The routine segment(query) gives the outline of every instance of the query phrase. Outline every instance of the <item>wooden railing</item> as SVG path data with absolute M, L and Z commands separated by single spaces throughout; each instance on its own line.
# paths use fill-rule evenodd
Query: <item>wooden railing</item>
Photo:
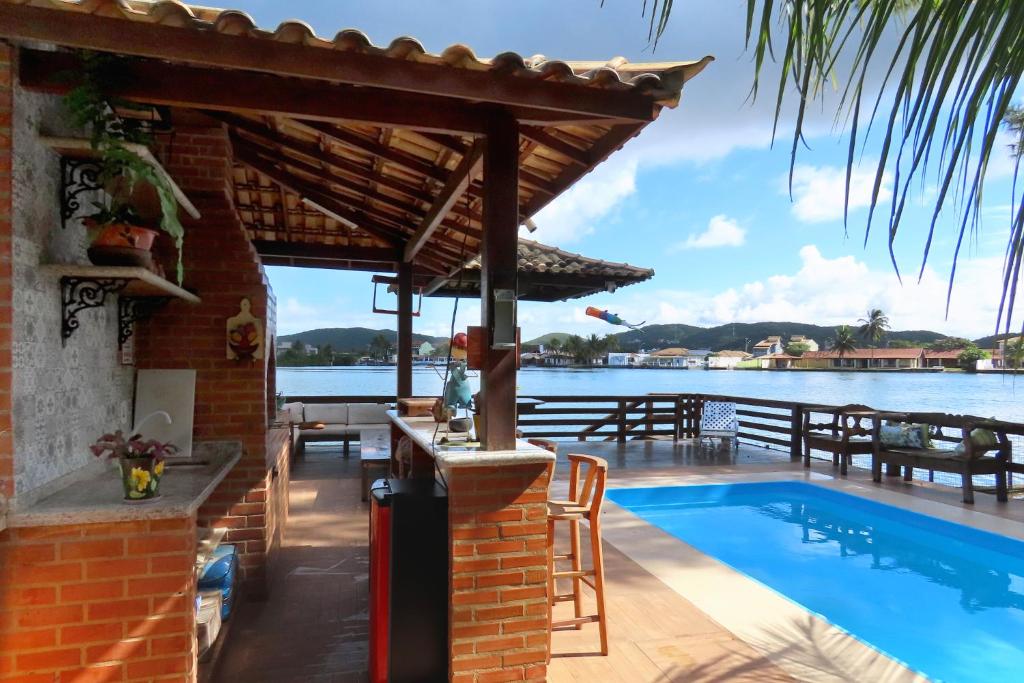
M 744 443 L 784 451 L 796 460 L 802 455 L 804 411 L 830 410 L 837 406 L 725 395 L 681 393 L 651 393 L 638 395 L 613 395 L 579 396 L 529 394 L 519 396 L 517 425 L 525 437 L 537 437 L 620 442 L 657 437 L 684 439 L 697 437 L 704 403 L 711 401 L 731 402 L 736 405 L 739 424 L 738 438 Z M 361 395 L 357 396 L 288 396 L 285 400 L 309 403 L 394 403 L 395 396 Z M 1011 472 L 1024 474 L 1024 423 L 1007 430 L 1013 442 L 1014 461 L 1010 467 Z M 956 442 L 957 437 L 941 435 L 940 441 Z

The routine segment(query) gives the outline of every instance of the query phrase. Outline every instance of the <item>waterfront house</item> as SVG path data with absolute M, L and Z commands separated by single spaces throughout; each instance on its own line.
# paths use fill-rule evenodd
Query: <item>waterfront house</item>
M 924 358 L 925 350 L 921 348 L 895 349 L 857 349 L 841 354 L 834 350 L 825 351 L 807 352 L 794 363 L 794 367 L 813 369 L 840 368 L 849 369 L 918 369 L 924 367 Z
M 707 359 L 707 365 L 708 369 L 735 369 L 739 363 L 750 355 L 743 351 L 731 350 L 721 350 L 723 351 L 714 352 L 709 355 Z
M 944 368 L 955 369 L 960 367 L 959 358 L 964 349 L 940 350 L 926 350 L 924 354 L 924 367 L 935 368 Z
M 678 347 L 671 347 L 652 352 L 644 359 L 643 364 L 654 367 L 679 368 L 687 368 L 689 365 L 689 352 L 687 349 Z
M 607 354 L 607 365 L 611 367 L 639 367 L 645 364 L 649 358 L 649 354 L 645 352 L 612 352 Z
M 791 335 L 787 344 L 802 344 L 806 345 L 808 351 L 819 351 L 819 344 L 813 339 L 802 335 Z
M 755 359 L 761 369 L 790 369 L 795 361 L 801 358 L 784 353 L 776 353 L 759 357 Z
M 704 368 L 707 364 L 707 358 L 711 353 L 711 349 L 690 349 L 687 354 L 687 366 L 690 368 Z
M 777 354 L 783 351 L 781 336 L 770 336 L 765 339 L 755 344 L 752 349 L 752 354 L 755 358 L 771 354 Z

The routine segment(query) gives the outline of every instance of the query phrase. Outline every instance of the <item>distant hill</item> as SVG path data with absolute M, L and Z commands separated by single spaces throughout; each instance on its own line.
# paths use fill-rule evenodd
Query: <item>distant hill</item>
M 553 333 L 549 333 L 523 343 L 524 346 L 532 346 L 547 345 L 551 343 L 553 339 L 558 339 L 559 343 L 564 343 L 566 339 L 570 337 L 570 333 L 557 332 Z
M 306 344 L 317 346 L 329 345 L 337 352 L 364 352 L 370 344 L 371 340 L 379 334 L 383 335 L 391 342 L 397 344 L 397 331 L 385 329 L 372 329 L 360 327 L 352 328 L 321 328 L 288 335 L 282 335 L 277 337 L 278 342 L 288 342 L 299 340 Z M 436 346 L 439 342 L 447 342 L 447 337 L 436 337 L 413 333 L 413 344 L 418 347 L 422 342 L 427 341 Z
M 825 347 L 826 343 L 835 333 L 835 327 L 789 322 L 762 322 L 729 324 L 706 328 L 682 324 L 648 325 L 639 329 L 615 333 L 609 328 L 618 341 L 619 347 L 625 351 L 674 347 L 682 347 L 690 349 L 731 350 L 749 350 L 753 345 L 769 336 L 778 335 L 787 338 L 793 335 L 803 335 L 817 341 L 820 346 Z M 944 334 L 923 330 L 892 331 L 887 334 L 888 340 L 902 340 L 922 345 L 946 338 Z M 556 335 L 562 339 L 570 335 L 564 333 L 550 333 L 528 343 L 532 344 L 545 343 L 540 341 Z
M 1009 338 L 1020 336 L 1020 332 L 1016 333 L 990 335 L 976 340 L 974 341 L 980 348 L 987 349 L 996 348 L 999 341 Z

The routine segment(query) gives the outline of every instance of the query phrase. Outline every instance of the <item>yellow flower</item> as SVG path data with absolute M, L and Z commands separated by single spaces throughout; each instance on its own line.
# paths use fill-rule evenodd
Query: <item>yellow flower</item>
M 149 483 L 151 476 L 149 472 L 140 468 L 133 468 L 131 472 L 131 479 L 136 489 L 141 492 L 145 491 Z
M 164 461 L 159 461 L 154 468 L 154 473 L 157 477 L 161 477 L 163 473 L 164 469 Z

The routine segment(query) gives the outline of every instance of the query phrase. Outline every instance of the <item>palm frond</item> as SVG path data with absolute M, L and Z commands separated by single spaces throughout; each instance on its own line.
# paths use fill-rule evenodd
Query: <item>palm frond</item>
M 891 174 L 894 186 L 886 218 L 890 256 L 898 272 L 894 249 L 914 183 L 935 182 L 936 196 L 922 250 L 919 279 L 928 263 L 941 215 L 948 209 L 957 214 L 956 243 L 948 285 L 947 306 L 953 290 L 957 263 L 965 240 L 979 230 L 986 177 L 994 153 L 1001 153 L 998 133 L 1003 124 L 1015 138 L 1010 151 L 1015 163 L 1009 236 L 1006 247 L 996 329 L 1011 329 L 1024 260 L 1024 205 L 1016 180 L 1024 150 L 1024 112 L 1012 105 L 1024 72 L 1024 2 L 1012 0 L 747 0 L 746 46 L 753 53 L 754 73 L 751 93 L 756 96 L 767 60 L 775 60 L 774 44 L 785 42 L 776 97 L 774 128 L 780 127 L 784 103 L 796 93 L 797 110 L 791 147 L 790 184 L 804 133 L 807 105 L 825 99 L 835 78 L 842 82 L 835 121 L 849 127 L 845 200 L 848 207 L 852 174 L 858 155 L 877 131 L 879 154 L 864 233 L 866 243 L 879 209 L 885 178 Z M 651 11 L 651 29 L 655 42 L 667 28 L 672 0 L 645 0 L 644 12 Z M 871 80 L 876 73 L 885 73 L 881 83 Z

